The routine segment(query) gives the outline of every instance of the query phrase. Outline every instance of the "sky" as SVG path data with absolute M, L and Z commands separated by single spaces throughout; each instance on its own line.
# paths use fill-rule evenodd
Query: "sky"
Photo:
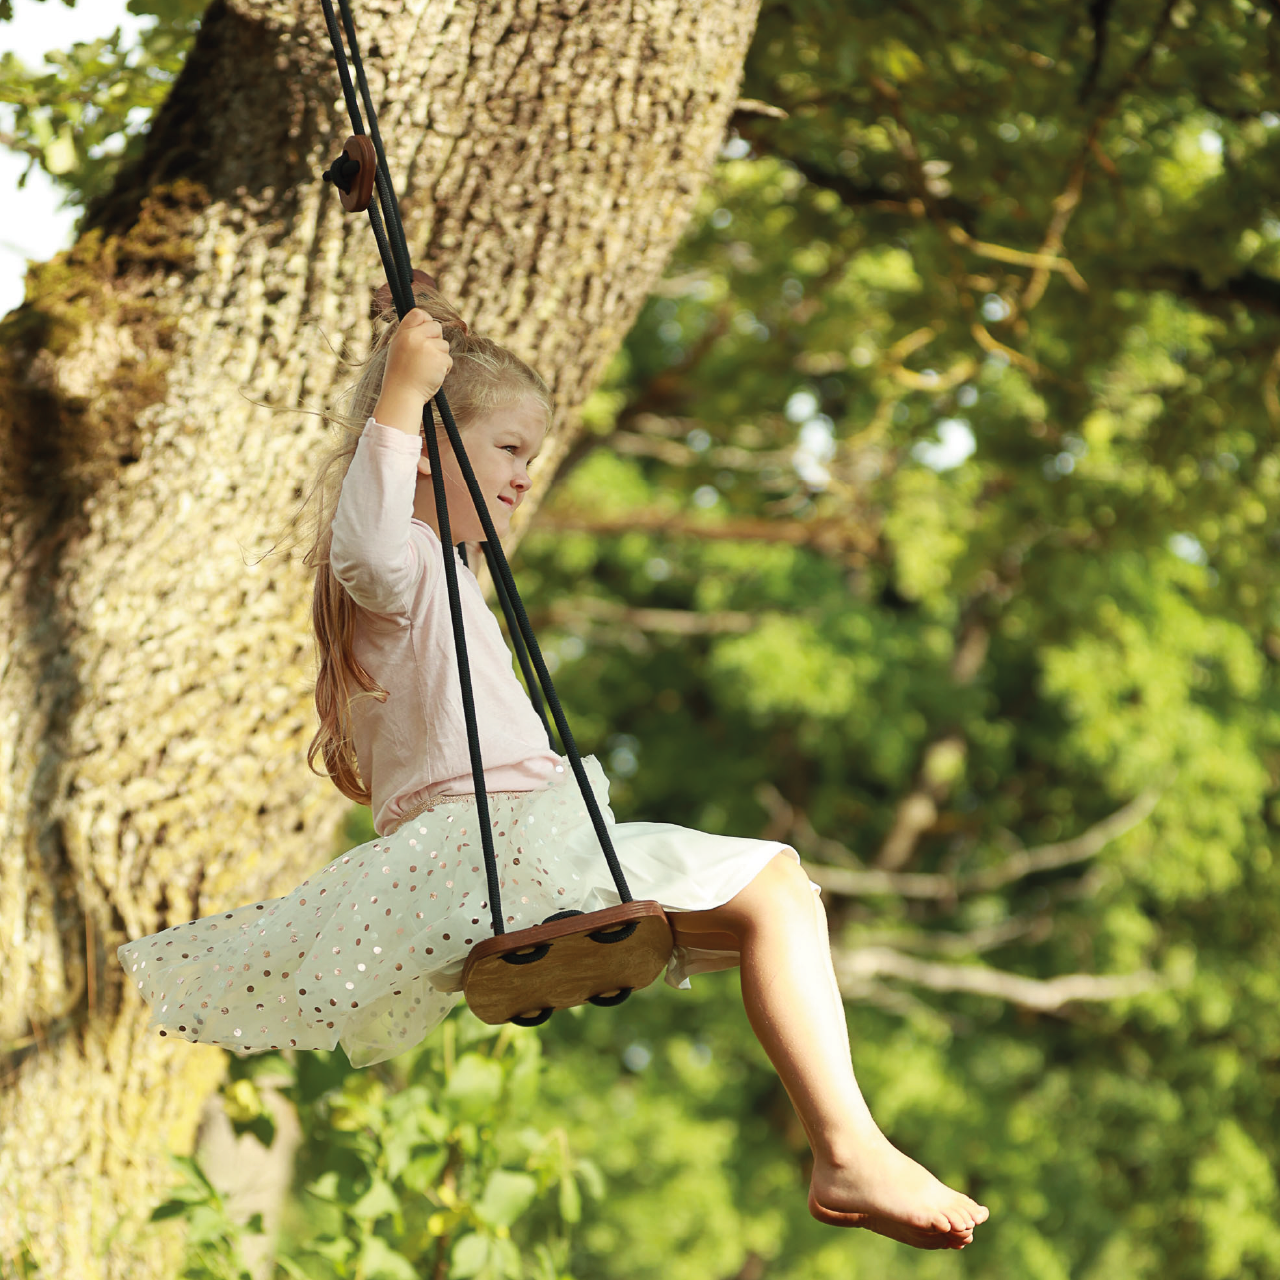
M 26 261 L 43 261 L 69 245 L 76 213 L 61 207 L 61 195 L 40 169 L 32 170 L 22 191 L 16 187 L 26 165 L 26 159 L 0 147 L 0 304 L 0 316 L 21 303 Z M 14 21 L 0 24 L 0 54 L 11 51 L 29 66 L 40 66 L 46 51 L 110 35 L 118 25 L 135 32 L 148 20 L 136 18 L 125 10 L 126 0 L 82 0 L 73 11 L 57 0 L 14 0 Z M 0 132 L 6 131 L 12 119 L 8 109 L 0 103 Z

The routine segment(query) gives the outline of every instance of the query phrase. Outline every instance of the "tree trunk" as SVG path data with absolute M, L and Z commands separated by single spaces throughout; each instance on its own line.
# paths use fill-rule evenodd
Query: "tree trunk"
M 0 967 L 0 1039 L 6 1052 L 0 1109 L 0 1275 L 171 1277 L 180 1239 L 145 1220 L 172 1180 L 165 1153 L 190 1150 L 202 1103 L 222 1072 L 217 1051 L 159 1040 L 113 960 L 118 943 L 195 916 L 285 890 L 328 858 L 344 800 L 304 764 L 313 725 L 308 580 L 297 560 L 256 558 L 285 523 L 324 443 L 316 417 L 280 411 L 322 403 L 352 378 L 334 351 L 366 349 L 370 291 L 382 273 L 365 217 L 348 217 L 317 177 L 349 133 L 318 7 L 312 0 L 214 0 L 184 73 L 154 125 L 145 158 L 91 214 L 74 249 L 30 273 L 27 302 L 0 327 Z M 544 476 L 572 434 L 575 411 L 622 340 L 688 217 L 731 110 L 757 6 L 737 0 L 553 3 L 548 0 L 360 0 L 361 39 L 416 262 L 434 272 L 477 329 L 509 343 L 548 377 L 560 408 Z

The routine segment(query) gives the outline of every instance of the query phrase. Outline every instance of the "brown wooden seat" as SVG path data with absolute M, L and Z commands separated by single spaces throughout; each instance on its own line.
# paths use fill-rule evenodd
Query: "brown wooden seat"
M 606 1006 L 622 1003 L 632 991 L 651 985 L 668 963 L 673 945 L 672 929 L 663 908 L 655 901 L 634 901 L 592 913 L 565 913 L 539 925 L 487 939 L 473 947 L 463 969 L 463 990 L 467 1003 L 478 1018 L 491 1025 L 510 1021 L 529 1027 L 546 1021 L 554 1010 L 589 1003 Z

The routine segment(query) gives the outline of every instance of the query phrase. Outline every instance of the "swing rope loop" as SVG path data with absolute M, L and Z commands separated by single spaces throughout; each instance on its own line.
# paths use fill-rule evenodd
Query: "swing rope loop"
M 541 687 L 622 903 L 633 900 L 602 814 L 521 599 L 443 390 L 433 399 L 485 533 L 484 549 L 526 684 L 554 751 L 554 743 L 537 686 Z M 348 0 L 338 0 L 341 30 L 331 0 L 320 0 L 353 133 L 363 138 L 366 127 L 359 108 L 362 100 L 377 163 L 373 179 L 379 201 L 366 206 L 396 312 L 401 320 L 414 307 L 413 274 L 407 243 Z M 504 934 L 500 888 L 467 652 L 456 559 L 452 544 L 441 458 L 432 405 L 424 406 L 423 421 L 436 505 L 477 812 L 487 880 L 493 935 Z M 354 177 L 348 164 L 335 163 L 324 178 L 339 187 L 344 179 L 350 188 Z M 636 923 L 590 936 L 597 942 L 621 941 L 636 931 Z M 535 1026 L 547 1020 L 553 1010 L 512 1017 L 519 1026 Z M 343 39 L 344 30 L 357 82 L 353 86 Z M 626 998 L 620 990 L 616 1002 Z

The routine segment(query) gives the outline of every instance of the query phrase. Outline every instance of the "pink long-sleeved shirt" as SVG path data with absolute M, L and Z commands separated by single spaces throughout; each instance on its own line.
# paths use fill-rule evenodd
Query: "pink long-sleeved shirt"
M 432 796 L 474 792 L 440 540 L 430 526 L 412 517 L 420 439 L 369 418 L 343 484 L 332 527 L 331 569 L 359 607 L 354 637 L 354 655 L 389 696 L 385 702 L 360 694 L 352 702 L 353 737 L 361 774 L 370 788 L 375 830 L 384 835 Z M 510 652 L 474 576 L 458 559 L 459 584 L 486 786 L 491 791 L 539 790 L 563 765 L 548 745 L 544 728 L 513 670 Z

